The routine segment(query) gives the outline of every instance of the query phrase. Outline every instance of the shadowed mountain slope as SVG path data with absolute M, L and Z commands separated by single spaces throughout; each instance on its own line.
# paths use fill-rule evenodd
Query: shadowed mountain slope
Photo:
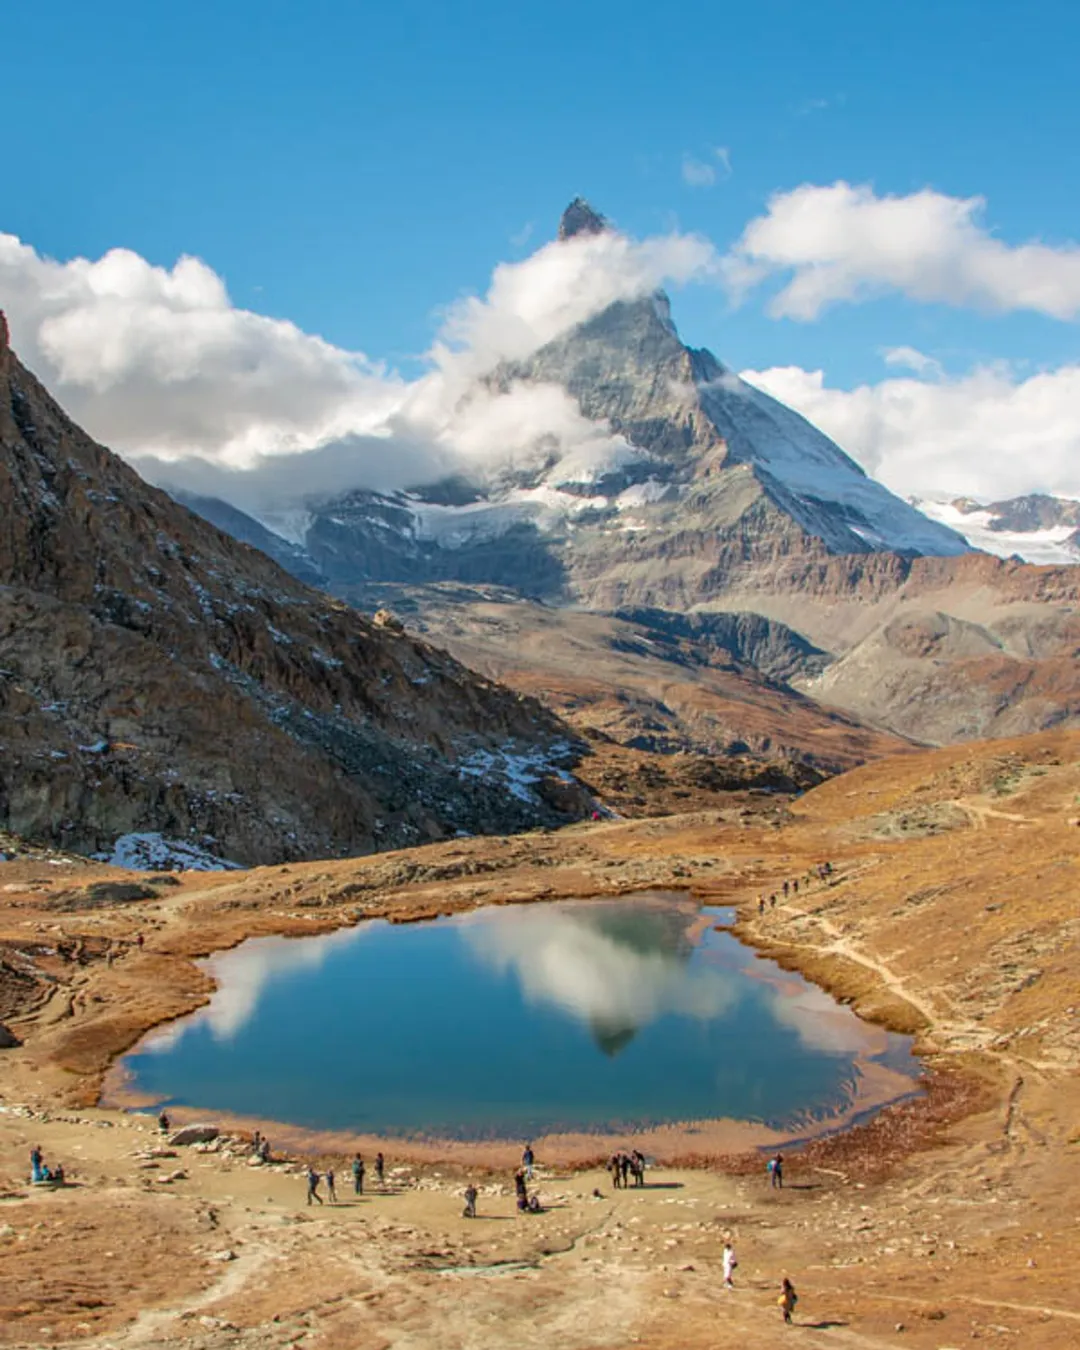
M 392 625 L 381 626 L 295 580 L 273 562 L 175 503 L 75 426 L 11 351 L 0 319 L 0 820 L 5 828 L 82 851 L 111 850 L 118 836 L 153 831 L 244 862 L 353 853 L 466 831 L 509 830 L 558 822 L 585 808 L 584 797 L 557 783 L 559 811 L 547 801 L 543 779 L 572 758 L 570 731 L 534 702 L 481 678 Z

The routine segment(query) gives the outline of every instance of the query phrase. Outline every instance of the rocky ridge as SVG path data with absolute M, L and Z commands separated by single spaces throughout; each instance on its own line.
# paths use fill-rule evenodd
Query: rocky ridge
M 381 626 L 300 583 L 267 558 L 185 510 L 76 427 L 16 357 L 0 322 L 0 746 L 0 824 L 18 834 L 81 852 L 112 851 L 118 836 L 152 830 L 243 863 L 356 853 L 455 833 L 555 825 L 585 809 L 586 798 L 563 773 L 574 757 L 572 733 L 536 703 L 480 677 L 391 624 Z

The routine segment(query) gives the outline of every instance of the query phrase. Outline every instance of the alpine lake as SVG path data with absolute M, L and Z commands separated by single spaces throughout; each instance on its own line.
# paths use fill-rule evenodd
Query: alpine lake
M 420 923 L 375 921 L 313 938 L 251 940 L 203 962 L 218 986 L 208 1006 L 154 1031 L 120 1062 L 116 1077 L 130 1101 L 359 1136 L 470 1141 L 615 1134 L 679 1127 L 696 1132 L 703 1122 L 738 1121 L 794 1135 L 813 1133 L 917 1090 L 918 1065 L 909 1039 L 869 1024 L 800 976 L 760 957 L 726 930 L 728 911 L 704 908 L 682 893 L 653 891 L 617 899 L 496 906 Z

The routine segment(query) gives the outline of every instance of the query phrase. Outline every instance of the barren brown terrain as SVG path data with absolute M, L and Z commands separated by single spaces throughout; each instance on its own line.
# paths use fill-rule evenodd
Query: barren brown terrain
M 1080 988 L 1077 845 L 1080 840 L 1080 733 L 1062 732 L 892 756 L 833 779 L 797 800 L 743 794 L 719 810 L 576 825 L 556 833 L 464 840 L 365 858 L 213 875 L 141 876 L 44 854 L 0 865 L 0 1020 L 22 1043 L 0 1051 L 0 1345 L 182 1348 L 283 1347 L 651 1347 L 655 1350 L 796 1346 L 945 1350 L 974 1342 L 1065 1350 L 1080 1343 L 1080 1308 L 1076 1306 Z M 703 900 L 736 906 L 741 934 L 762 951 L 808 974 L 868 1018 L 915 1034 L 928 1071 L 923 1095 L 789 1153 L 785 1190 L 768 1191 L 758 1154 L 690 1158 L 685 1142 L 656 1157 L 645 1191 L 612 1192 L 606 1177 L 554 1154 L 540 1157 L 544 1215 L 516 1217 L 503 1154 L 493 1149 L 488 1172 L 437 1150 L 392 1149 L 388 1189 L 317 1210 L 305 1208 L 300 1158 L 251 1167 L 240 1138 L 169 1148 L 148 1119 L 95 1105 L 108 1066 L 150 1026 L 200 1004 L 210 987 L 191 959 L 256 934 L 314 932 L 380 914 L 403 921 L 482 904 L 625 892 L 649 886 L 687 888 Z M 26 1184 L 31 1145 L 65 1162 L 71 1184 L 53 1192 Z M 800 1292 L 794 1328 L 782 1325 L 775 1297 L 786 1273 Z M 739 1252 L 735 1291 L 722 1289 L 719 1253 L 728 1234 Z M 460 1190 L 476 1175 L 482 1220 L 462 1220 Z M 757 896 L 775 893 L 778 905 L 759 918 Z M 797 878 L 801 889 L 785 898 L 781 883 Z M 811 876 L 828 859 L 832 877 Z

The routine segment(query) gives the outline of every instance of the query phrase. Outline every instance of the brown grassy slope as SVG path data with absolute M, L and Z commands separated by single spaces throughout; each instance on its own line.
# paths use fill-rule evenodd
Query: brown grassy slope
M 55 991 L 47 1005 L 12 1021 L 27 1045 L 5 1055 L 4 1099 L 54 1104 L 75 1081 L 58 1064 L 81 1046 L 87 1074 L 119 1023 L 147 1017 L 168 983 L 179 998 L 186 953 L 233 941 L 247 931 L 309 931 L 359 912 L 414 916 L 478 903 L 610 891 L 646 884 L 692 884 L 703 897 L 735 904 L 754 939 L 889 1022 L 910 1024 L 943 1077 L 973 1074 L 984 1087 L 979 1114 L 934 1126 L 934 1147 L 915 1120 L 788 1160 L 792 1189 L 774 1197 L 756 1175 L 657 1174 L 682 1188 L 594 1201 L 590 1190 L 602 1177 L 543 1184 L 565 1198 L 532 1228 L 511 1220 L 512 1201 L 492 1196 L 483 1206 L 502 1220 L 471 1226 L 458 1220 L 460 1176 L 424 1174 L 424 1188 L 292 1222 L 302 1183 L 285 1175 L 253 1175 L 227 1159 L 182 1157 L 190 1180 L 160 1187 L 131 1155 L 136 1136 L 83 1124 L 0 1116 L 0 1173 L 12 1183 L 32 1136 L 77 1160 L 88 1186 L 45 1213 L 38 1196 L 10 1200 L 2 1214 L 19 1235 L 56 1221 L 50 1281 L 28 1285 L 34 1269 L 20 1258 L 0 1299 L 0 1343 L 43 1345 L 42 1328 L 92 1324 L 125 1350 L 148 1341 L 130 1320 L 149 1305 L 161 1309 L 152 1345 L 303 1344 L 322 1350 L 361 1344 L 549 1346 L 554 1330 L 568 1349 L 726 1350 L 804 1344 L 875 1350 L 901 1345 L 930 1350 L 981 1342 L 1071 1350 L 1080 1340 L 1074 1293 L 1079 1198 L 1077 864 L 1080 733 L 1052 734 L 906 755 L 858 768 L 759 820 L 722 820 L 714 814 L 576 827 L 555 835 L 468 840 L 380 857 L 185 880 L 150 900 L 98 910 L 63 909 L 99 871 L 17 863 L 0 868 L 0 935 L 22 946 L 91 931 L 124 952 L 111 968 L 90 948 L 81 960 L 54 961 Z M 131 1266 L 126 1282 L 99 1281 L 100 1307 L 86 1307 L 86 1275 L 121 1230 L 132 1243 L 162 1235 L 160 1260 Z M 530 1268 L 498 1280 L 436 1273 L 432 1267 L 526 1259 Z M 772 1302 L 781 1272 L 791 1273 L 801 1294 L 797 1329 L 782 1328 Z M 737 1295 L 719 1289 L 718 1258 L 724 1232 L 733 1232 L 741 1261 Z M 194 1282 L 206 1291 L 196 1311 L 234 1324 L 237 1333 L 192 1324 L 179 1301 Z M 756 896 L 798 876 L 801 890 L 757 920 Z M 156 1278 L 173 1261 L 184 1288 L 170 1295 Z M 806 881 L 808 869 L 828 858 L 836 870 L 830 882 Z M 216 1267 L 206 1255 L 227 1246 L 241 1259 Z M 142 953 L 122 944 L 140 929 L 148 936 Z M 78 1249 L 60 1239 L 79 1222 Z M 214 1231 L 194 1237 L 212 1208 Z

